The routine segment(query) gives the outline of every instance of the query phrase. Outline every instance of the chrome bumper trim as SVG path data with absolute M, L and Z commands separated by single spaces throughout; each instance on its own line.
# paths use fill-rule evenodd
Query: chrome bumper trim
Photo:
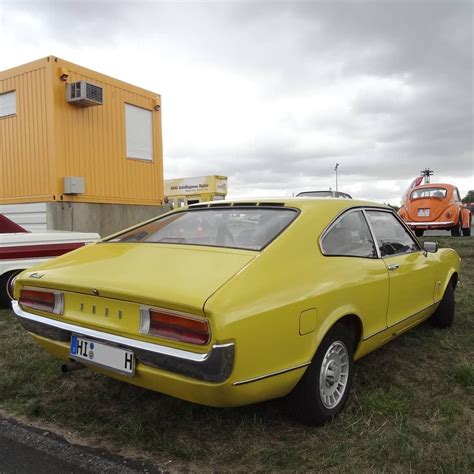
M 12 308 L 19 321 L 27 331 L 46 338 L 62 342 L 69 342 L 72 333 L 111 343 L 133 351 L 139 361 L 146 365 L 158 368 L 208 382 L 222 382 L 228 378 L 232 372 L 234 361 L 234 342 L 213 345 L 208 353 L 196 353 L 138 340 L 88 328 L 41 316 L 27 312 L 21 309 L 17 301 L 12 301 Z
M 443 222 L 437 221 L 427 222 L 423 222 L 419 221 L 421 222 L 404 222 L 409 226 L 452 226 L 454 225 L 454 221 L 449 221 Z
M 309 366 L 311 362 L 306 362 L 308 363 L 300 364 L 300 365 L 289 368 L 263 375 L 241 381 L 237 381 L 232 384 L 235 386 L 242 385 L 254 382 L 275 376 L 289 372 L 295 370 Z

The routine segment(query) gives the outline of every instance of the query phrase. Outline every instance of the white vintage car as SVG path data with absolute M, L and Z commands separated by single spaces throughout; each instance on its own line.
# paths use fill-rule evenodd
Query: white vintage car
M 12 296 L 11 290 L 14 279 L 20 272 L 32 266 L 68 252 L 100 239 L 99 233 L 89 233 L 62 231 L 29 232 L 0 213 L 0 307 L 9 307 Z

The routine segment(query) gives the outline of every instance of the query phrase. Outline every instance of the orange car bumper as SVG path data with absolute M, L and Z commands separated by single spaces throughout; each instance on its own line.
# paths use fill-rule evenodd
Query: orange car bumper
M 406 222 L 407 225 L 412 228 L 421 229 L 439 229 L 450 228 L 454 226 L 456 222 L 452 221 L 434 221 L 430 222 Z

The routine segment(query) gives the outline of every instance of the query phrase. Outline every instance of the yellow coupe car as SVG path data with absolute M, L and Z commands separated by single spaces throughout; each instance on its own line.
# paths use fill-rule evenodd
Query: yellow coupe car
M 212 406 L 239 406 L 288 395 L 298 419 L 310 424 L 324 424 L 341 410 L 349 394 L 356 360 L 429 317 L 435 326 L 448 327 L 454 318 L 454 291 L 458 278 L 460 258 L 453 249 L 439 249 L 434 241 L 421 245 L 401 219 L 388 207 L 358 200 L 298 198 L 203 203 L 181 208 L 23 272 L 15 282 L 13 308 L 20 322 L 40 346 L 65 361 L 64 371 L 86 366 L 121 380 L 190 401 Z

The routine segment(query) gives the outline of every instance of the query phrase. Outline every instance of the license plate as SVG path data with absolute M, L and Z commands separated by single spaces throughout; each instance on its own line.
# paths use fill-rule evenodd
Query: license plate
M 93 340 L 76 335 L 72 335 L 71 340 L 70 354 L 74 359 L 82 361 L 87 364 L 94 365 L 113 370 L 120 373 L 128 375 L 133 375 L 135 370 L 135 358 L 133 352 Z
M 421 217 L 429 217 L 430 215 L 430 209 L 428 208 L 422 208 L 418 209 L 418 216 Z

